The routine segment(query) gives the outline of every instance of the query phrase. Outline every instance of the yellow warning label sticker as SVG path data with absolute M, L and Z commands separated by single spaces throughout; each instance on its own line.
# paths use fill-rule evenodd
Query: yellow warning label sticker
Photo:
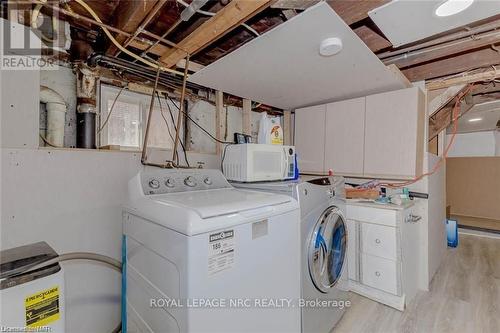
M 28 296 L 25 299 L 25 307 L 26 327 L 35 327 L 44 326 L 59 319 L 60 318 L 59 303 L 59 289 L 57 285 L 53 287 Z

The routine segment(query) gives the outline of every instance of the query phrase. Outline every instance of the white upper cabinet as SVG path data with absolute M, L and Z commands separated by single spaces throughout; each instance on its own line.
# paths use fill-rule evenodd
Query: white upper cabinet
M 367 96 L 366 101 L 365 143 L 364 154 L 364 176 L 401 179 L 410 179 L 422 174 L 423 160 L 425 116 L 425 97 L 419 87 L 415 87 L 391 92 Z
M 324 153 L 325 141 L 325 121 L 326 105 L 319 105 L 317 106 L 307 107 L 295 110 L 295 144 L 297 155 L 299 169 L 301 173 L 320 174 L 325 174 L 324 162 L 325 152 Z
M 335 174 L 354 177 L 358 176 L 387 179 L 411 179 L 422 174 L 424 149 L 425 113 L 425 96 L 418 87 L 405 89 L 348 100 L 299 109 L 295 111 L 295 143 L 301 173 L 325 174 L 331 169 Z
M 325 155 L 325 170 L 333 170 L 334 174 L 349 176 L 363 176 L 364 154 L 364 139 L 365 117 L 365 97 L 326 104 L 326 111 Z

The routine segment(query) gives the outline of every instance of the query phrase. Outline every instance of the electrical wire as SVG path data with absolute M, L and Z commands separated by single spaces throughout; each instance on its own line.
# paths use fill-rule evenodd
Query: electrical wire
M 458 119 L 460 116 L 460 103 L 465 96 L 474 89 L 474 84 L 470 84 L 466 90 L 462 91 L 457 97 L 454 106 L 452 110 L 452 115 L 453 129 L 451 138 L 443 153 L 443 154 L 430 171 L 423 174 L 409 181 L 404 182 L 396 183 L 381 182 L 380 185 L 391 188 L 399 188 L 408 186 L 417 182 L 425 177 L 432 175 L 439 170 L 443 163 L 448 157 L 448 153 L 452 145 L 453 145 L 458 128 Z
M 167 119 L 166 118 L 163 113 L 162 105 L 160 97 L 158 92 L 157 91 L 157 96 L 160 107 L 160 111 L 163 118 L 167 126 L 170 137 L 173 143 L 174 139 L 174 138 L 171 133 L 170 130 Z M 190 167 L 190 165 L 187 156 L 187 152 L 184 144 L 182 140 L 179 141 L 179 142 L 183 150 L 184 156 L 185 161 L 187 166 Z M 170 114 L 173 126 L 177 130 L 176 128 L 174 119 L 173 114 L 167 101 L 166 100 L 166 104 Z M 176 163 L 179 164 L 179 160 L 177 155 L 177 159 Z
M 122 52 L 138 60 L 147 65 L 156 69 L 160 69 L 162 71 L 169 72 L 178 75 L 184 76 L 184 73 L 159 65 L 145 59 L 134 53 L 130 51 L 124 47 L 117 41 L 106 27 L 101 27 L 105 34 L 116 47 Z M 85 1 L 81 0 L 73 0 L 81 6 L 99 23 L 103 23 L 99 16 L 95 12 Z M 41 0 L 42 2 L 46 2 L 48 0 Z
M 183 114 L 192 122 L 206 134 L 215 141 L 222 144 L 232 144 L 235 142 L 223 141 L 219 139 L 218 139 L 211 134 L 197 122 L 190 117 L 186 112 L 182 111 Z M 180 110 L 180 107 L 176 105 L 174 101 L 168 96 L 169 99 L 175 107 L 179 110 Z
M 115 104 L 123 91 L 126 87 L 127 86 L 123 86 L 118 93 L 113 101 L 113 102 L 105 120 L 101 127 L 98 129 L 97 134 L 101 134 L 100 133 L 104 128 L 107 124 L 114 109 Z

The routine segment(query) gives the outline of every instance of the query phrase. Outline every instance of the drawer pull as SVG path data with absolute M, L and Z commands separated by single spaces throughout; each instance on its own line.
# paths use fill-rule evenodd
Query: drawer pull
M 381 243 L 380 239 L 376 238 L 378 239 L 375 239 L 375 243 L 380 244 Z
M 379 276 L 381 275 L 379 271 L 376 271 L 375 274 L 377 277 L 381 277 Z

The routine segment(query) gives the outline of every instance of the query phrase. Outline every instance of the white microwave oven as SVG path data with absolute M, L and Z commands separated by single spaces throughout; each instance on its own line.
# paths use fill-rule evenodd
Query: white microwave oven
M 225 147 L 222 164 L 223 173 L 228 180 L 240 182 L 274 181 L 281 180 L 293 179 L 295 175 L 295 147 L 291 146 L 264 144 L 233 144 Z

